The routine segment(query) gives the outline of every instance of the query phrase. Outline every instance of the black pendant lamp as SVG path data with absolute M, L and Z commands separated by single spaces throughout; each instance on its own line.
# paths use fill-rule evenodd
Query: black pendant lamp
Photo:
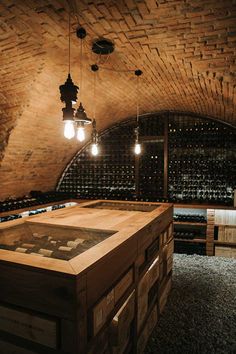
M 97 156 L 99 152 L 98 141 L 98 135 L 96 127 L 96 88 L 97 76 L 97 72 L 99 68 L 98 65 L 94 64 L 92 65 L 91 66 L 91 70 L 93 71 L 94 75 L 94 106 L 93 104 L 94 109 L 93 116 L 92 128 L 92 132 L 91 139 L 92 137 L 91 153 L 93 156 Z
M 77 99 L 77 93 L 79 89 L 78 86 L 74 85 L 70 73 L 70 33 L 71 31 L 70 26 L 70 15 L 69 13 L 68 43 L 68 68 L 69 70 L 67 79 L 65 83 L 59 87 L 60 93 L 61 94 L 60 98 L 63 103 L 65 103 L 65 107 L 63 109 L 62 107 L 63 116 L 63 120 L 65 124 L 64 129 L 64 134 L 65 138 L 69 139 L 73 138 L 75 134 L 74 125 L 74 113 L 75 109 L 71 106 L 76 103 Z
M 140 70 L 135 70 L 135 74 L 137 78 L 137 93 L 136 91 L 137 96 L 136 107 L 137 111 L 136 116 L 136 127 L 134 131 L 135 137 L 135 142 L 134 151 L 136 155 L 139 155 L 141 152 L 141 145 L 139 141 L 139 78 L 142 74 L 142 71 Z
M 77 139 L 81 142 L 85 140 L 85 126 L 91 124 L 92 120 L 88 118 L 82 103 L 81 101 L 79 107 L 77 110 L 75 114 L 75 120 L 77 131 Z M 86 31 L 83 27 L 79 27 L 76 32 L 77 36 L 80 40 L 81 41 L 80 46 L 80 98 L 82 95 L 82 75 L 83 67 L 82 62 L 83 58 L 82 54 L 83 48 L 82 41 L 86 36 Z

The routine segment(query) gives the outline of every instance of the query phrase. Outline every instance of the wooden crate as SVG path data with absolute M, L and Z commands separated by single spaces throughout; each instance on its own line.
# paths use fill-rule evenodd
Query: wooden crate
M 236 247 L 225 247 L 215 246 L 215 256 L 221 257 L 232 258 L 236 258 Z
M 157 316 L 158 312 L 157 310 L 157 306 L 154 306 L 154 307 L 151 312 L 143 329 L 140 335 L 139 336 L 137 344 L 137 352 L 138 354 L 142 354 L 143 353 L 148 340 L 157 322 L 158 317 Z
M 135 313 L 135 290 L 131 294 L 121 307 L 113 318 L 111 322 L 110 329 L 110 342 L 112 349 L 112 353 L 118 353 L 123 352 L 127 345 L 127 342 L 130 336 L 131 330 L 131 324 L 134 319 Z
M 235 243 L 236 245 L 236 226 L 220 225 L 218 228 L 218 241 L 228 242 Z
M 171 288 L 172 280 L 171 276 L 165 277 L 161 285 L 159 293 L 159 312 L 162 313 L 166 304 L 168 296 L 170 292 Z
M 159 257 L 156 257 L 146 272 L 140 280 L 138 284 L 138 308 L 137 321 L 137 325 L 138 331 L 143 323 L 149 308 L 149 294 L 150 290 L 155 283 L 157 282 L 159 275 Z M 156 291 L 156 295 L 157 297 L 157 293 Z

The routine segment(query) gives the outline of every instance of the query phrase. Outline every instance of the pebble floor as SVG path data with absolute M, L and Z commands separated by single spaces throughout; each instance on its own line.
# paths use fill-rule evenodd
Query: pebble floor
M 153 353 L 160 354 L 168 353 L 191 354 L 214 354 L 212 353 L 236 354 L 236 259 L 231 259 L 220 257 L 211 257 L 194 255 L 174 254 L 174 264 L 172 290 L 165 309 L 160 319 L 149 340 L 145 350 L 145 354 L 149 354 Z

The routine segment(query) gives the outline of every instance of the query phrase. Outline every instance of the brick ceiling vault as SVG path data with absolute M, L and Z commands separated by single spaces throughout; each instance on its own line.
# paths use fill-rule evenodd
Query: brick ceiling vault
M 89 117 L 93 116 L 94 101 L 93 88 L 93 74 L 90 69 L 90 65 L 97 62 L 101 65 L 98 73 L 96 103 L 96 117 L 99 131 L 136 114 L 136 81 L 132 70 L 140 68 L 144 73 L 141 79 L 139 101 L 141 114 L 167 110 L 186 111 L 214 117 L 236 126 L 236 0 L 217 0 L 104 0 L 92 1 L 78 0 L 0 0 L 0 156 L 0 200 L 10 196 L 20 196 L 34 189 L 46 190 L 53 189 L 59 176 L 70 159 L 81 146 L 75 141 L 66 141 L 63 136 L 62 113 L 58 87 L 65 81 L 68 71 L 68 12 L 72 12 L 71 39 L 72 43 L 71 64 L 71 72 L 74 82 L 80 86 L 79 42 L 74 33 L 78 23 L 86 28 L 88 34 L 84 43 L 82 101 Z M 115 51 L 108 58 L 100 58 L 91 52 L 91 43 L 97 37 L 106 37 L 115 43 Z

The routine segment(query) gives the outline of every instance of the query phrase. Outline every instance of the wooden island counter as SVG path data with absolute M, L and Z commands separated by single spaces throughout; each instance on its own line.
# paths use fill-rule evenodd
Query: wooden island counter
M 6 222 L 0 226 L 0 353 L 33 354 L 37 353 L 68 354 L 142 353 L 146 343 L 165 305 L 171 285 L 173 254 L 173 206 L 169 204 L 111 201 L 89 202 L 30 217 L 26 219 Z

